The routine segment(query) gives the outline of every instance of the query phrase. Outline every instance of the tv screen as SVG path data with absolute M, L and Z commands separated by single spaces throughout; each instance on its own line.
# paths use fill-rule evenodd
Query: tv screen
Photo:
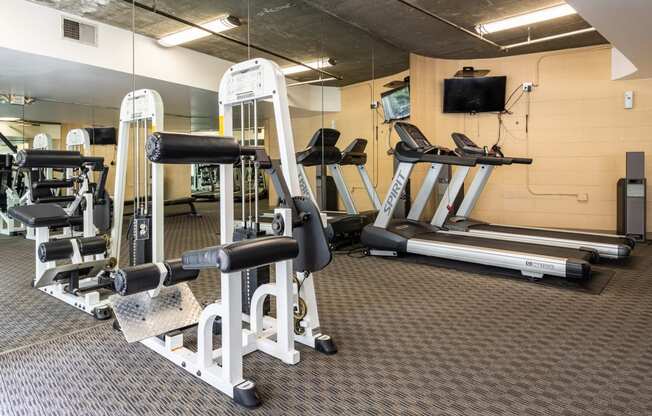
M 117 145 L 116 134 L 116 130 L 112 127 L 107 128 L 86 128 L 87 133 L 88 132 L 90 137 L 90 141 L 92 145 Z
M 404 119 L 410 116 L 410 93 L 408 84 L 405 86 L 388 91 L 381 94 L 381 99 L 383 107 L 385 120 L 387 122 L 397 120 Z
M 506 76 L 500 76 L 498 77 L 459 78 L 445 79 L 444 84 L 444 113 L 467 113 L 490 112 L 500 112 L 505 110 Z

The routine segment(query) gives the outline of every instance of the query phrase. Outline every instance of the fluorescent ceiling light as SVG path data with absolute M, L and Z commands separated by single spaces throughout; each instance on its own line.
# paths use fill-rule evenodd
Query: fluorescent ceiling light
M 506 50 L 537 43 L 548 41 L 556 39 L 568 37 L 590 32 L 596 31 L 595 27 L 586 28 L 578 30 L 564 33 L 530 40 L 505 46 L 502 48 Z
M 293 84 L 287 84 L 287 87 L 291 87 L 303 85 L 320 83 L 325 82 L 336 80 L 337 79 L 333 77 L 329 77 L 327 78 L 317 79 L 301 82 L 291 83 Z
M 303 72 L 308 71 L 312 68 L 315 69 L 320 69 L 327 68 L 333 66 L 329 58 L 323 58 L 320 60 L 305 63 L 306 66 L 298 65 L 282 68 L 282 72 L 286 75 L 289 75 Z M 311 67 L 309 69 L 305 66 Z
M 210 36 L 212 34 L 208 32 L 195 27 L 193 27 L 173 34 L 165 36 L 157 41 L 159 44 L 166 47 L 170 47 L 175 46 L 195 40 Z M 234 28 L 240 26 L 240 21 L 238 18 L 228 15 L 224 15 L 216 19 L 199 25 L 213 32 L 220 33 Z
M 507 18 L 487 23 L 479 24 L 475 26 L 475 31 L 482 35 L 493 33 L 519 27 L 525 26 L 577 13 L 570 5 L 564 3 L 554 6 Z
M 22 120 L 18 117 L 0 117 L 0 122 L 16 122 Z

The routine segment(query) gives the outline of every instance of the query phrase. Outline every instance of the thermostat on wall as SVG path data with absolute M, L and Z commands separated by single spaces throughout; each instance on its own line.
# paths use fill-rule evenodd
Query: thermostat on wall
M 624 95 L 624 108 L 627 109 L 632 109 L 633 107 L 634 93 L 633 91 L 626 91 Z

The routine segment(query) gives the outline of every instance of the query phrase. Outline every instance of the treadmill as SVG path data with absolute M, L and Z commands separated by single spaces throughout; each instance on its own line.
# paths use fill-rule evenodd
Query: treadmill
M 445 229 L 448 234 L 469 235 L 480 238 L 487 238 L 556 247 L 562 247 L 594 252 L 601 258 L 618 259 L 628 257 L 635 245 L 634 240 L 627 237 L 604 234 L 582 232 L 540 228 L 490 224 L 469 218 L 488 180 L 496 165 L 479 164 L 479 169 L 467 190 L 456 214 L 447 219 L 448 212 L 445 208 L 450 204 L 446 201 L 435 214 L 432 220 L 432 225 Z M 508 164 L 531 164 L 533 159 L 515 158 L 505 158 L 500 151 L 484 149 L 479 147 L 468 137 L 461 133 L 453 133 L 452 138 L 456 145 L 456 152 L 465 157 L 482 156 L 494 159 L 501 159 Z M 449 200 L 454 200 L 462 187 L 470 169 L 458 169 L 452 179 L 445 197 Z
M 340 161 L 336 164 L 329 166 L 329 170 L 335 181 L 338 191 L 343 200 L 348 212 L 352 212 L 364 215 L 370 218 L 369 223 L 373 222 L 381 206 L 381 202 L 365 167 L 367 160 L 366 147 L 368 143 L 366 139 L 360 138 L 356 138 L 342 151 Z M 360 212 L 355 206 L 353 198 L 346 185 L 343 174 L 340 172 L 340 168 L 346 166 L 355 166 L 368 197 L 372 204 L 374 210 Z
M 354 243 L 358 241 L 363 227 L 373 221 L 374 216 L 369 213 L 360 213 L 356 208 L 341 171 L 341 164 L 344 159 L 344 165 L 358 163 L 362 161 L 366 162 L 366 154 L 363 159 L 358 152 L 343 153 L 336 146 L 340 136 L 340 132 L 330 128 L 321 128 L 314 133 L 306 149 L 297 152 L 296 159 L 299 170 L 299 185 L 304 196 L 310 198 L 318 205 L 309 183 L 305 169 L 306 167 L 326 165 L 330 174 L 333 178 L 339 194 L 344 202 L 346 211 L 322 211 L 327 217 L 329 240 L 336 246 L 345 243 Z
M 365 227 L 362 234 L 362 243 L 369 248 L 369 254 L 383 256 L 397 256 L 403 254 L 414 254 L 444 259 L 460 261 L 515 270 L 527 277 L 535 279 L 550 276 L 572 279 L 588 279 L 591 275 L 591 259 L 592 253 L 579 250 L 522 243 L 496 239 L 480 238 L 469 235 L 452 235 L 429 223 L 420 221 L 420 217 L 444 165 L 455 165 L 463 168 L 478 165 L 499 165 L 507 162 L 499 159 L 481 156 L 458 156 L 450 150 L 432 145 L 416 126 L 405 122 L 396 122 L 395 127 L 401 141 L 395 146 L 395 156 L 400 163 L 381 209 L 374 223 Z M 399 199 L 414 168 L 419 163 L 431 164 L 422 186 L 406 219 L 392 219 Z

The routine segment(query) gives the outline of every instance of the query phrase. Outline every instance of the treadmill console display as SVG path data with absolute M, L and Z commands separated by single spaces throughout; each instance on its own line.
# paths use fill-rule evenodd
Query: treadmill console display
M 414 149 L 425 149 L 433 147 L 425 136 L 416 126 L 409 123 L 403 122 L 398 122 L 395 124 L 395 128 L 401 140 L 411 148 Z
M 321 147 L 322 145 L 325 147 L 333 147 L 337 145 L 338 140 L 340 136 L 340 132 L 337 130 L 329 128 L 321 128 L 316 131 L 309 142 L 307 147 Z
M 481 148 L 474 143 L 469 137 L 464 134 L 460 133 L 453 133 L 452 136 L 453 140 L 458 148 L 465 154 L 469 154 L 476 155 L 480 154 L 483 155 L 486 153 L 484 149 Z

